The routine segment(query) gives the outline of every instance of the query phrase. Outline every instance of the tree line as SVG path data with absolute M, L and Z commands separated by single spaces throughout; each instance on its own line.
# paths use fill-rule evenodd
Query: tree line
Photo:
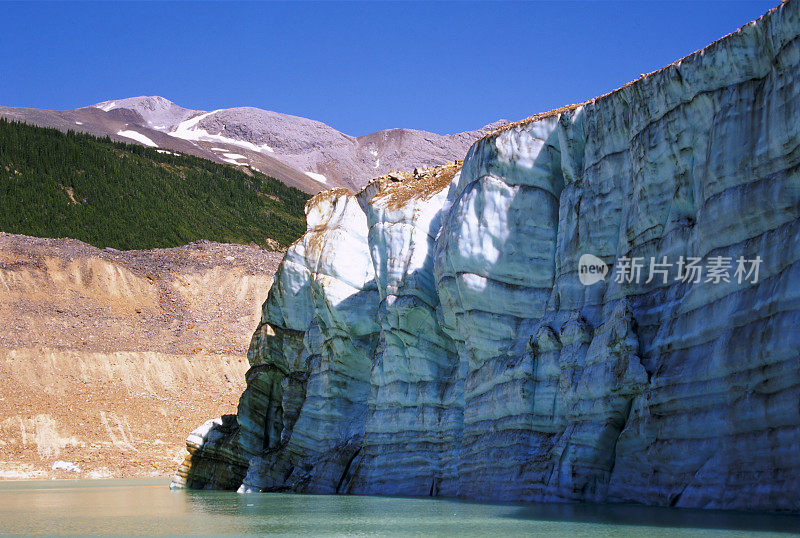
M 162 153 L 153 148 L 123 143 L 72 131 L 66 132 L 0 119 L 0 231 L 44 237 L 70 237 L 101 247 L 124 249 L 143 249 L 178 246 L 201 239 L 233 243 L 254 243 L 264 246 L 270 238 L 287 247 L 305 231 L 304 208 L 308 195 L 273 178 L 254 171 L 250 175 L 238 168 L 187 155 Z

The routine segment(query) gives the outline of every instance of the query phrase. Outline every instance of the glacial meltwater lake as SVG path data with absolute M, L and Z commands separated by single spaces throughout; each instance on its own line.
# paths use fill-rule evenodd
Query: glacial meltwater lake
M 781 536 L 800 531 L 800 517 L 615 505 L 578 505 L 556 504 L 537 505 L 493 504 L 437 499 L 281 494 L 243 494 L 214 491 L 170 491 L 166 479 L 104 480 L 0 481 L 0 533 L 87 534 L 180 534 L 195 533 L 261 535 L 269 534 L 322 536 L 383 535 L 495 536 L 501 538 L 512 535 L 627 536 L 749 536 L 759 533 Z

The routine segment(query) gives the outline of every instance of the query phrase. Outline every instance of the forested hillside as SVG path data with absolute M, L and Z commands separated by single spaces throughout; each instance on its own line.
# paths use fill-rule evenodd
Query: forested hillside
M 78 134 L 0 120 L 0 231 L 44 237 L 71 237 L 102 248 L 108 246 L 120 249 L 142 249 L 177 246 L 201 239 L 232 243 L 255 243 L 264 246 L 274 240 L 286 247 L 305 231 L 303 207 L 309 195 L 260 173 L 239 167 L 217 164 L 200 158 Z

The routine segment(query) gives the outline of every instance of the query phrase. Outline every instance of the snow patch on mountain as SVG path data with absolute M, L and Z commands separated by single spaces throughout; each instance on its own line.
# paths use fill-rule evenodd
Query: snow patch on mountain
M 227 152 L 229 153 L 223 153 L 221 159 L 226 162 L 232 164 L 239 166 L 247 166 L 249 163 L 247 157 L 237 153 L 233 153 Z M 246 162 L 239 162 L 244 161 Z
M 81 472 L 81 469 L 76 465 L 74 463 L 60 460 L 58 460 L 53 463 L 51 470 L 55 471 L 56 470 L 63 470 L 71 472 Z
M 380 159 L 378 156 L 378 151 L 375 149 L 373 149 L 368 152 L 375 158 L 375 162 L 374 167 L 376 169 L 380 167 Z
M 306 171 L 305 174 L 306 174 L 313 179 L 322 183 L 327 183 L 327 178 L 325 175 L 313 172 Z
M 119 137 L 120 136 L 134 140 L 148 146 L 153 147 L 158 147 L 158 145 L 149 138 L 143 134 L 136 131 L 128 130 L 121 130 L 116 133 Z

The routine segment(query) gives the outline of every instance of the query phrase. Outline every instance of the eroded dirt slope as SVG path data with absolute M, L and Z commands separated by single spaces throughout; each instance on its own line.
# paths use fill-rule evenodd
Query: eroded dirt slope
M 75 240 L 38 238 L 0 233 L 0 478 L 170 476 L 182 456 L 187 424 L 200 423 L 205 418 L 235 411 L 247 367 L 246 351 L 281 254 L 250 246 L 200 242 L 178 248 L 137 251 L 100 250 Z M 79 470 L 53 469 L 54 465 Z

